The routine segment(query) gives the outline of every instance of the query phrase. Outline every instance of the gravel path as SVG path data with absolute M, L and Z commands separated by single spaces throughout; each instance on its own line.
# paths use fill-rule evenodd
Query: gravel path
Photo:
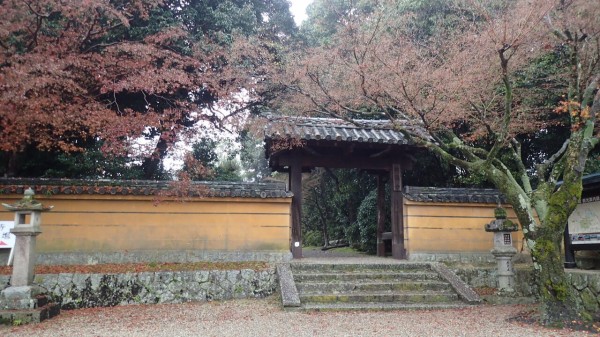
M 172 305 L 138 305 L 63 311 L 59 316 L 40 324 L 15 327 L 0 327 L 0 336 L 42 336 L 46 337 L 73 336 L 151 336 L 155 337 L 198 336 L 224 336 L 228 337 L 249 336 L 421 336 L 499 336 L 592 336 L 588 333 L 547 329 L 539 327 L 510 322 L 506 320 L 527 308 L 519 305 L 497 306 L 482 305 L 465 309 L 424 311 L 360 312 L 288 312 L 281 309 L 277 295 L 266 299 L 241 300 L 204 303 L 191 303 Z

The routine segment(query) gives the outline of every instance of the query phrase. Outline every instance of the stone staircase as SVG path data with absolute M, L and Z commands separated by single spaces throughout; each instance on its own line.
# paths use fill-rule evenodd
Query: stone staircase
M 399 263 L 340 264 L 336 263 L 292 263 L 279 273 L 280 281 L 285 283 L 285 273 L 289 272 L 286 288 L 288 293 L 284 295 L 284 286 L 282 283 L 282 300 L 286 309 L 322 310 L 409 310 L 447 308 L 457 308 L 480 302 L 479 296 L 443 265 L 435 263 L 422 263 L 406 262 Z

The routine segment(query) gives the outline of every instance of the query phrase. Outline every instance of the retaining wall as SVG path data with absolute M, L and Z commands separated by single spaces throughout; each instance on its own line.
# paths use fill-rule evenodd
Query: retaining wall
M 176 303 L 262 297 L 268 296 L 278 291 L 276 267 L 270 267 L 260 272 L 248 269 L 238 270 L 207 270 L 174 272 L 166 271 L 117 274 L 73 274 L 69 273 L 36 275 L 35 283 L 47 289 L 54 301 L 61 304 L 61 309 L 72 309 L 90 307 L 124 305 L 131 304 Z M 577 304 L 582 306 L 590 313 L 600 314 L 600 271 L 568 270 L 567 275 L 578 295 Z M 477 288 L 486 287 L 497 288 L 497 272 L 495 267 L 455 265 L 448 267 L 470 286 Z M 532 268 L 527 265 L 515 265 L 515 284 L 516 296 L 534 299 L 535 291 Z M 10 275 L 0 275 L 0 289 L 4 289 L 9 283 Z
M 588 312 L 593 313 L 600 314 L 600 271 L 570 270 L 567 273 L 569 279 L 575 290 L 578 295 L 577 299 L 577 304 L 584 307 Z
M 452 265 L 448 267 L 457 274 L 461 279 L 472 287 L 477 288 L 487 287 L 488 288 L 497 288 L 497 270 L 496 266 L 476 266 Z M 532 265 L 514 264 L 515 278 L 515 291 L 517 296 L 528 297 L 535 296 L 536 290 L 534 286 Z
M 566 273 L 576 295 L 576 304 L 592 314 L 600 315 L 600 270 L 593 270 L 567 269 Z M 461 279 L 471 286 L 476 288 L 481 287 L 497 288 L 497 269 L 494 267 L 476 267 L 454 266 L 449 268 L 454 271 Z M 529 265 L 515 265 L 515 286 L 516 296 L 527 297 L 534 298 L 536 293 L 532 267 Z
M 59 303 L 62 309 L 73 309 L 91 307 L 102 307 L 132 304 L 176 303 L 262 297 L 270 295 L 277 290 L 277 278 L 274 267 L 260 271 L 256 271 L 248 269 L 236 270 L 208 270 L 172 272 L 167 271 L 115 274 L 73 274 L 69 273 L 36 275 L 34 282 L 46 289 L 55 303 Z M 6 275 L 0 275 L 0 290 L 8 285 L 10 276 Z

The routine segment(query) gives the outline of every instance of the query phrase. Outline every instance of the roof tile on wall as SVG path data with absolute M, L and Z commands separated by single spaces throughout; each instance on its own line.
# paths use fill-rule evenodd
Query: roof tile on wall
M 0 180 L 0 194 L 22 194 L 26 188 L 31 187 L 39 195 L 80 195 L 84 194 L 109 195 L 127 195 L 148 196 L 157 195 L 169 196 L 169 191 L 179 196 L 182 192 L 188 196 L 221 197 L 264 198 L 289 198 L 293 195 L 286 188 L 285 183 L 279 182 L 246 183 L 240 182 L 193 182 L 183 188 L 177 186 L 177 182 L 159 181 L 78 180 L 62 179 L 35 179 L 5 178 Z
M 498 190 L 492 189 L 464 188 L 449 188 L 423 187 L 405 186 L 403 195 L 407 200 L 422 202 L 436 202 L 459 203 L 507 203 L 506 199 Z

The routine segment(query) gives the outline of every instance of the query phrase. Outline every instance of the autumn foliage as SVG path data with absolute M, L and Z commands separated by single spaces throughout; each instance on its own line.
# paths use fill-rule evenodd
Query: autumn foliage
M 164 156 L 169 146 L 191 127 L 202 121 L 219 124 L 224 117 L 222 111 L 228 109 L 231 118 L 251 104 L 256 104 L 271 56 L 264 47 L 266 43 L 246 37 L 223 43 L 202 35 L 193 37 L 168 5 L 161 0 L 79 1 L 75 3 L 52 0 L 9 0 L 0 2 L 0 152 L 19 153 L 30 147 L 45 150 L 81 151 L 89 141 L 101 142 L 105 153 L 126 154 L 134 140 L 144 136 L 159 139 L 153 156 Z M 171 21 L 150 24 L 161 13 Z

